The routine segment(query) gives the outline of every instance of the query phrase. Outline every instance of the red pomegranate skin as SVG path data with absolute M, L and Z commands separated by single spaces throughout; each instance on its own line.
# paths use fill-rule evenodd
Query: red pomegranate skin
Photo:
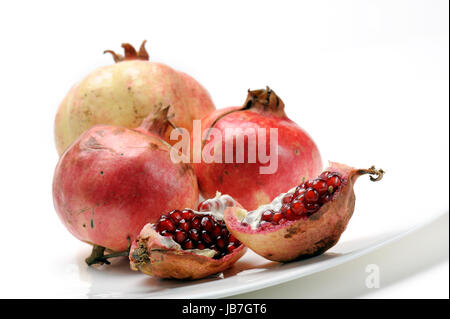
M 157 221 L 161 214 L 170 210 L 194 206 L 199 198 L 196 178 L 190 165 L 182 163 L 174 164 L 170 158 L 168 145 L 156 136 L 121 127 L 98 125 L 81 135 L 73 145 L 64 153 L 56 167 L 53 184 L 54 205 L 61 220 L 72 234 L 82 241 L 102 246 L 114 251 L 122 251 L 128 248 L 128 236 L 132 242 L 145 224 Z
M 261 205 L 266 204 L 283 191 L 301 183 L 303 179 L 308 179 L 318 175 L 322 169 L 322 160 L 318 148 L 310 136 L 294 122 L 287 117 L 283 109 L 275 111 L 270 109 L 264 110 L 251 108 L 247 110 L 243 110 L 228 114 L 215 123 L 214 128 L 219 129 L 223 136 L 225 128 L 266 128 L 266 154 L 269 154 L 269 128 L 278 128 L 278 168 L 274 174 L 260 174 L 260 167 L 269 165 L 260 163 L 256 155 L 256 163 L 248 163 L 248 140 L 245 141 L 245 163 L 225 163 L 225 146 L 226 141 L 224 137 L 222 163 L 194 163 L 194 167 L 198 180 L 201 193 L 204 198 L 212 198 L 217 191 L 231 196 L 247 209 L 252 210 Z M 210 127 L 219 116 L 233 110 L 238 110 L 243 107 L 230 107 L 223 109 L 218 109 L 202 119 L 202 131 Z M 236 154 L 236 145 L 234 141 L 234 154 Z

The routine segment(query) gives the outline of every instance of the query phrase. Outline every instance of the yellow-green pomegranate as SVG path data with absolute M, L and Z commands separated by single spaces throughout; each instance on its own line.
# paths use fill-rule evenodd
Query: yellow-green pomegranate
M 60 105 L 55 120 L 55 139 L 57 150 L 60 155 L 86 130 L 97 124 L 115 125 L 130 128 L 138 127 L 144 118 L 155 111 L 160 105 L 170 105 L 169 117 L 174 126 L 192 130 L 193 119 L 200 119 L 212 112 L 215 108 L 209 93 L 193 78 L 162 63 L 150 62 L 144 40 L 138 52 L 128 43 L 121 44 L 125 52 L 123 56 L 109 50 L 104 52 L 113 54 L 115 64 L 98 68 L 72 87 Z M 170 130 L 168 130 L 164 139 L 171 144 L 177 142 L 169 140 Z

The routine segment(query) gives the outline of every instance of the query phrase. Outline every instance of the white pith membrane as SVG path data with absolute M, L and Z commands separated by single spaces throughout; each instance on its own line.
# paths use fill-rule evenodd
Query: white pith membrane
M 250 225 L 251 229 L 257 229 L 260 223 L 262 215 L 265 211 L 271 209 L 269 210 L 277 211 L 281 208 L 282 204 L 282 200 L 285 195 L 290 194 L 295 192 L 296 187 L 294 187 L 285 193 L 282 193 L 275 198 L 271 203 L 264 205 L 260 206 L 255 210 L 248 212 L 240 221 L 241 223 L 245 223 L 249 225 Z
M 195 210 L 192 210 L 195 214 L 200 215 L 209 215 L 213 216 L 217 220 L 223 220 L 224 211 L 228 207 L 236 207 L 236 202 L 232 197 L 228 195 L 222 195 L 218 191 L 215 198 L 209 199 L 203 202 L 206 204 L 209 204 L 212 209 L 209 211 L 204 211 L 200 212 Z M 172 249 L 181 250 L 199 255 L 205 256 L 211 258 L 220 253 L 215 250 L 207 248 L 203 249 L 182 249 L 181 245 L 177 243 L 174 239 L 161 235 L 160 241 L 164 245 Z

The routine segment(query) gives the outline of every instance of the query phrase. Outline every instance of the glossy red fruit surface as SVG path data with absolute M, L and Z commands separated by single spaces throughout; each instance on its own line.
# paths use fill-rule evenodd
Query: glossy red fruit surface
M 149 222 L 156 222 L 164 212 L 194 205 L 198 199 L 198 189 L 196 177 L 190 164 L 172 162 L 170 155 L 171 147 L 161 139 L 160 135 L 168 125 L 167 121 L 168 107 L 164 107 L 154 116 L 147 118 L 139 129 L 133 130 L 122 127 L 103 125 L 96 126 L 85 132 L 64 154 L 60 159 L 55 170 L 53 182 L 53 197 L 55 209 L 61 220 L 70 232 L 80 240 L 115 251 L 123 251 L 129 247 L 129 242 L 134 240 L 144 225 Z M 173 231 L 172 223 L 179 220 L 180 214 L 177 210 L 165 224 L 166 230 Z
M 247 209 L 255 209 L 260 205 L 269 203 L 273 198 L 285 190 L 299 184 L 303 179 L 318 175 L 322 168 L 322 161 L 318 148 L 310 136 L 294 122 L 288 118 L 284 110 L 284 102 L 269 88 L 263 90 L 249 91 L 247 99 L 242 107 L 234 107 L 217 110 L 205 117 L 202 121 L 202 130 L 206 137 L 203 149 L 212 146 L 222 149 L 221 162 L 207 163 L 203 161 L 194 164 L 201 194 L 207 198 L 214 196 L 216 191 L 228 194 L 234 198 Z M 277 165 L 275 169 L 275 160 L 271 162 L 273 171 L 268 169 L 270 163 L 261 161 L 259 155 L 255 155 L 254 161 L 249 159 L 253 153 L 248 149 L 259 151 L 260 146 L 264 154 L 276 154 Z M 232 161 L 228 163 L 227 154 L 227 145 L 232 145 Z M 270 129 L 276 129 L 277 135 L 277 141 L 272 141 L 270 133 Z M 220 132 L 222 139 L 215 139 L 213 131 Z M 243 140 L 243 149 L 238 146 L 237 140 Z M 265 134 L 258 135 L 258 129 L 265 129 Z M 237 153 L 243 154 L 241 162 L 238 158 Z M 234 133 L 227 135 L 227 130 Z

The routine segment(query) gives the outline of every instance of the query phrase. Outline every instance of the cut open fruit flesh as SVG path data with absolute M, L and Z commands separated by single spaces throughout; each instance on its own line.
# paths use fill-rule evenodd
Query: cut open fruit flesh
M 155 224 L 147 224 L 141 232 L 137 240 L 131 248 L 130 253 L 131 269 L 139 270 L 147 274 L 164 278 L 189 279 L 199 279 L 220 272 L 230 267 L 245 253 L 246 247 L 230 234 L 223 221 L 223 211 L 228 207 L 239 207 L 231 197 L 218 194 L 215 199 L 209 200 L 211 210 L 199 212 L 189 209 L 173 211 L 164 216 Z
M 354 183 L 359 176 L 370 173 L 372 182 L 380 180 L 384 174 L 384 170 L 377 170 L 373 167 L 369 169 L 355 169 L 344 164 L 330 163 L 330 167 L 315 180 L 307 181 L 298 187 L 278 196 L 271 204 L 261 207 L 255 211 L 250 212 L 238 207 L 230 207 L 225 210 L 224 217 L 227 227 L 232 234 L 245 245 L 260 255 L 271 260 L 283 262 L 321 254 L 336 244 L 347 225 L 354 211 L 355 199 L 353 188 Z M 302 207 L 293 207 L 299 201 L 298 197 L 303 193 Z M 325 186 L 317 180 L 323 180 L 334 189 L 325 190 Z M 305 194 L 312 189 L 319 194 Z M 313 206 L 310 211 L 303 206 Z M 299 188 L 303 190 L 298 194 Z M 324 200 L 323 196 L 328 196 Z

